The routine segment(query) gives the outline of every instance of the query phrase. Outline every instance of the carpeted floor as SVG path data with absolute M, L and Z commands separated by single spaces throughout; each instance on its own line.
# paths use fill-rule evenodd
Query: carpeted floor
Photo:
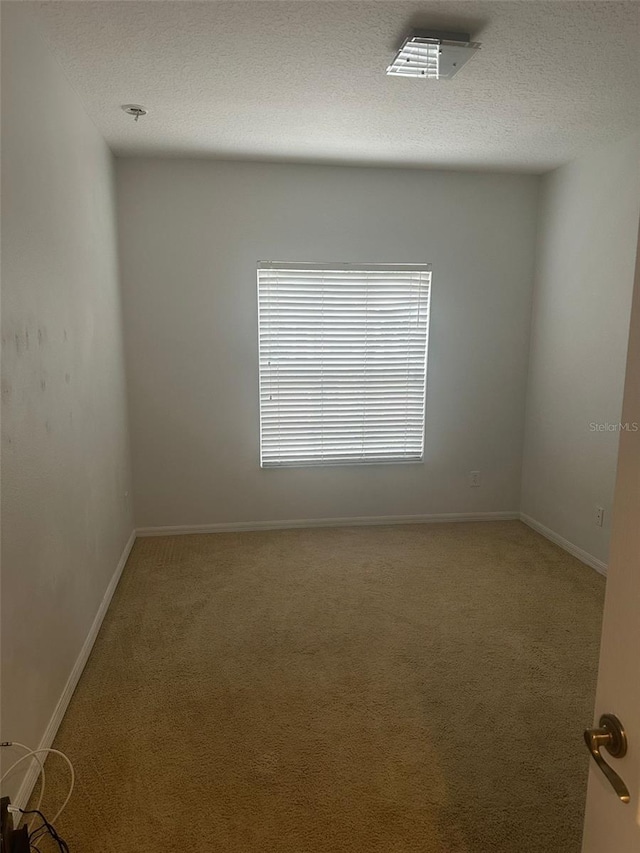
M 73 853 L 140 853 L 144 851 L 239 853 L 577 853 L 579 849 L 588 760 L 581 729 L 591 723 L 604 586 L 603 578 L 518 522 L 299 530 L 167 537 L 138 540 L 55 744 L 72 756 L 79 777 L 75 794 L 58 827 Z M 45 805 L 50 814 L 63 791 L 63 773 L 48 761 L 50 788 Z

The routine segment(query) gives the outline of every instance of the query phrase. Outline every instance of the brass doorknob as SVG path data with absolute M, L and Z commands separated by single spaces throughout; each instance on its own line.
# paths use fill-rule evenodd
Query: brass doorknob
M 628 788 L 620 777 L 603 758 L 600 750 L 603 746 L 613 758 L 623 758 L 627 751 L 627 739 L 625 730 L 620 721 L 614 714 L 603 714 L 600 718 L 598 728 L 588 729 L 584 732 L 584 738 L 594 760 L 611 784 L 620 800 L 624 803 L 629 803 L 630 797 Z

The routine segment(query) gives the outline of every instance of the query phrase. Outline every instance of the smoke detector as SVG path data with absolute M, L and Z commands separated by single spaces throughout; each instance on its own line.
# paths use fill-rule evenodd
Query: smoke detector
M 122 110 L 126 113 L 135 117 L 136 123 L 140 117 L 146 115 L 148 111 L 145 107 L 135 104 L 126 104 L 122 106 Z
M 434 80 L 451 79 L 474 55 L 481 45 L 470 40 L 470 34 L 417 30 L 407 37 L 386 71 L 387 75 L 396 76 L 415 77 Z

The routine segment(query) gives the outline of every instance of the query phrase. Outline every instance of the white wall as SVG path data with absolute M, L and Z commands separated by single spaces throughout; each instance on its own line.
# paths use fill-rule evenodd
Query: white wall
M 525 176 L 157 159 L 121 159 L 117 161 L 119 236 L 124 297 L 137 525 L 142 527 L 294 519 L 518 510 L 538 180 Z M 434 274 L 427 402 L 426 462 L 418 465 L 261 470 L 258 461 L 256 262 L 265 259 L 312 261 L 431 262 Z M 482 488 L 469 489 L 468 473 L 474 469 L 482 470 Z
M 2 738 L 38 745 L 57 705 L 132 530 L 132 512 L 125 494 L 130 488 L 123 353 L 114 214 L 112 156 L 31 23 L 29 3 L 2 3 L 2 724 Z M 6 791 L 14 798 L 19 780 L 17 776 Z
M 604 563 L 607 559 L 618 444 L 618 432 L 592 430 L 590 424 L 616 424 L 620 421 L 640 202 L 640 140 L 636 137 L 599 151 L 552 172 L 543 179 L 532 329 L 521 511 Z M 596 504 L 606 508 L 603 528 L 594 524 Z

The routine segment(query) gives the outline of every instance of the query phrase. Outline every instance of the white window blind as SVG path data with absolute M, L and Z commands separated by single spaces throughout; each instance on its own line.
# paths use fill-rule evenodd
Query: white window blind
M 419 461 L 423 457 L 425 413 L 426 369 L 431 273 L 429 265 L 357 266 L 260 263 L 258 269 L 260 411 L 260 451 L 262 467 Z

